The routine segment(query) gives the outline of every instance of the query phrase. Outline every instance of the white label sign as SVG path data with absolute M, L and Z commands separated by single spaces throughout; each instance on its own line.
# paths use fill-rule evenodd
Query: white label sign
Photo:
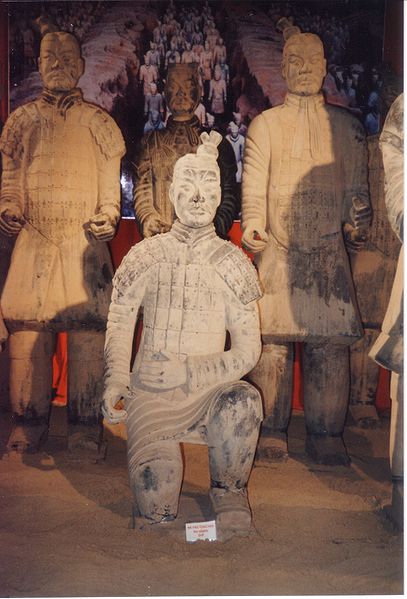
M 216 526 L 216 520 L 211 521 L 194 523 L 186 523 L 186 542 L 193 542 L 201 540 L 217 541 Z

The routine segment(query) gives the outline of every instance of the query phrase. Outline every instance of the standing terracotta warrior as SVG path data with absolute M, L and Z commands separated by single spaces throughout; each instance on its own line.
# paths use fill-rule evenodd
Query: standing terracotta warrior
M 350 391 L 350 410 L 355 421 L 363 428 L 375 427 L 381 424 L 375 406 L 379 369 L 378 365 L 368 358 L 369 350 L 378 336 L 388 303 L 395 274 L 400 247 L 400 243 L 388 220 L 384 194 L 384 170 L 378 134 L 367 137 L 369 161 L 369 187 L 373 216 L 366 246 L 360 251 L 349 253 L 357 300 L 364 331 L 363 338 L 352 344 L 350 358 L 351 386 Z
M 155 523 L 176 518 L 183 471 L 179 442 L 189 442 L 208 445 L 211 480 L 210 496 L 222 537 L 231 533 L 247 534 L 251 523 L 246 487 L 254 455 L 261 418 L 261 401 L 258 391 L 249 384 L 240 380 L 257 362 L 261 348 L 256 300 L 261 295 L 255 270 L 239 248 L 217 237 L 212 221 L 221 198 L 219 167 L 216 162 L 217 148 L 222 136 L 215 132 L 201 134 L 202 144 L 195 154 L 188 154 L 176 161 L 172 185 L 169 191 L 178 218 L 168 233 L 144 240 L 132 248 L 116 273 L 109 315 L 105 351 L 106 363 L 104 413 L 112 424 L 127 418 L 130 481 L 138 513 L 146 522 Z M 144 308 L 143 334 L 132 372 L 130 366 L 134 329 L 140 305 Z M 125 398 L 125 411 L 114 407 L 121 398 Z M 230 335 L 230 349 L 225 351 L 226 330 Z
M 173 65 L 169 67 L 165 91 L 165 98 L 171 114 L 167 122 L 165 130 L 152 132 L 142 138 L 140 153 L 136 159 L 135 202 L 135 214 L 142 227 L 143 236 L 147 237 L 170 230 L 175 217 L 173 204 L 169 201 L 169 189 L 172 179 L 173 168 L 177 159 L 186 153 L 196 151 L 199 143 L 199 136 L 202 129 L 198 118 L 194 113 L 199 103 L 201 92 L 197 67 L 194 63 Z M 233 150 L 225 139 L 220 144 L 218 161 L 221 177 L 222 199 L 214 220 L 216 232 L 222 237 L 226 237 L 235 217 L 239 211 L 235 180 L 236 166 Z
M 68 331 L 68 412 L 71 449 L 83 442 L 83 429 L 91 447 L 99 441 L 99 416 L 102 390 L 103 354 L 104 334 L 111 290 L 112 267 L 106 242 L 113 237 L 120 212 L 120 160 L 125 150 L 121 132 L 107 113 L 93 105 L 83 101 L 81 91 L 76 85 L 84 69 L 78 43 L 72 35 L 63 32 L 47 33 L 41 41 L 39 68 L 45 88 L 40 98 L 19 108 L 11 114 L 4 128 L 0 144 L 3 166 L 0 206 L 0 230 L 7 235 L 18 235 L 1 301 L 4 318 L 10 332 L 10 398 L 17 425 L 10 443 L 14 449 L 35 450 L 47 433 L 51 401 L 52 373 L 52 359 L 57 331 Z
M 404 414 L 403 401 L 404 385 L 403 362 L 404 350 L 403 346 L 404 270 L 404 246 L 402 246 L 399 255 L 396 273 L 389 303 L 382 326 L 382 331 L 371 350 L 370 355 L 378 364 L 391 371 L 391 397 L 392 401 L 390 437 L 390 463 L 393 483 L 392 502 L 392 517 L 399 528 L 403 528 L 403 479 L 404 475 L 403 460 L 403 434 Z M 404 237 L 404 94 L 400 94 L 393 103 L 386 118 L 380 138 L 380 146 L 382 151 L 385 174 L 385 200 L 390 223 L 399 240 L 403 243 Z M 376 282 L 380 285 L 380 279 Z
M 263 112 L 250 125 L 246 141 L 243 174 L 243 244 L 253 252 L 265 293 L 260 303 L 260 311 L 263 346 L 262 358 L 251 377 L 263 391 L 266 412 L 265 433 L 271 435 L 262 439 L 265 454 L 273 455 L 276 446 L 286 455 L 286 432 L 290 415 L 292 388 L 293 341 L 303 341 L 304 404 L 307 433 L 306 451 L 317 462 L 331 464 L 349 462 L 342 438 L 349 393 L 349 345 L 361 336 L 361 325 L 355 304 L 353 288 L 342 231 L 356 248 L 362 245 L 357 236 L 361 227 L 369 223 L 371 213 L 368 198 L 366 142 L 360 123 L 343 110 L 326 105 L 320 91 L 326 68 L 322 42 L 317 35 L 300 33 L 295 27 L 284 46 L 282 70 L 288 89 L 284 104 Z

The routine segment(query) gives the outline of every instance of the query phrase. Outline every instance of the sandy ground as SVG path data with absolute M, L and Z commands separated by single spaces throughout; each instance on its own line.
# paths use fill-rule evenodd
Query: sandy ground
M 387 456 L 388 420 L 383 420 L 381 429 L 364 431 L 348 425 L 345 438 L 352 458 L 351 468 L 314 466 L 304 455 L 304 425 L 301 413 L 293 416 L 290 428 L 290 458 L 287 462 L 254 468 L 249 487 L 254 519 L 253 531 L 248 538 L 235 538 L 225 543 L 213 542 L 185 543 L 184 522 L 212 519 L 207 495 L 208 487 L 207 456 L 205 447 L 186 445 L 184 449 L 186 461 L 185 476 L 178 521 L 142 532 L 130 529 L 131 498 L 128 486 L 123 430 L 118 426 L 107 430 L 108 450 L 105 462 L 98 464 L 73 462 L 64 448 L 63 428 L 64 408 L 54 408 L 52 435 L 43 452 L 32 456 L 4 455 L 0 463 L 0 595 L 5 597 L 214 595 L 349 594 L 402 594 L 402 536 L 394 531 L 381 508 L 390 502 L 391 488 Z M 7 422 L 3 417 L 2 434 L 3 444 L 7 436 Z

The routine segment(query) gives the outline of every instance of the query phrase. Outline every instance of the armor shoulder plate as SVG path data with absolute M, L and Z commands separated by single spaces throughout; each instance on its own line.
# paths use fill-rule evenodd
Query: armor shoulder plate
M 116 156 L 122 157 L 126 151 L 124 140 L 121 131 L 113 119 L 108 113 L 101 109 L 85 103 L 83 105 L 86 111 L 91 113 L 89 116 L 89 127 L 92 135 L 99 149 L 106 159 L 108 160 Z
M 40 116 L 35 102 L 31 102 L 26 105 L 18 108 L 10 114 L 4 127 L 0 140 L 0 151 L 14 160 L 22 159 L 24 151 L 23 137 L 26 136 L 27 132 L 34 124 L 40 120 Z
M 241 249 L 230 242 L 224 241 L 213 253 L 210 260 L 215 267 L 217 273 L 223 280 L 243 305 L 259 299 L 262 295 L 256 270 L 250 260 Z
M 132 284 L 155 264 L 165 260 L 166 254 L 161 238 L 164 235 L 157 235 L 154 237 L 145 239 L 135 245 L 130 249 L 117 270 L 113 279 L 113 284 L 119 295 L 123 295 L 126 289 L 133 285 Z

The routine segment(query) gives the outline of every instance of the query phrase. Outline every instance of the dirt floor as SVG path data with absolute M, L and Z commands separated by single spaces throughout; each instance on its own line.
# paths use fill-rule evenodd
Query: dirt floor
M 255 466 L 250 481 L 249 490 L 254 519 L 253 530 L 249 538 L 235 538 L 225 543 L 212 542 L 185 543 L 184 522 L 208 520 L 212 517 L 207 497 L 208 481 L 206 447 L 188 445 L 184 447 L 186 461 L 185 476 L 178 521 L 142 532 L 130 529 L 131 498 L 128 486 L 123 429 L 118 426 L 107 429 L 108 449 L 106 461 L 98 465 L 72 461 L 64 447 L 63 428 L 64 408 L 54 408 L 52 434 L 43 452 L 32 456 L 4 455 L 0 463 L 0 593 L 2 597 L 214 595 L 353 594 L 402 594 L 402 538 L 386 519 L 383 507 L 390 502 L 391 488 L 387 456 L 388 420 L 377 430 L 362 430 L 348 425 L 345 438 L 352 460 L 351 468 L 314 466 L 304 455 L 304 422 L 300 413 L 294 415 L 290 427 L 290 460 L 267 467 Z M 3 446 L 7 436 L 8 423 L 3 418 L 2 431 Z

